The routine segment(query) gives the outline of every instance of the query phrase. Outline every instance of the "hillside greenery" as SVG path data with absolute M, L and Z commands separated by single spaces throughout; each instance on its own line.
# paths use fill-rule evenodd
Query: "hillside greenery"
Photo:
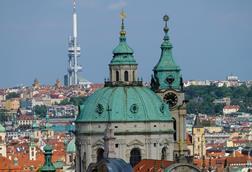
M 73 97 L 62 100 L 59 104 L 56 105 L 65 105 L 72 104 L 76 106 L 83 104 L 83 103 L 86 99 L 88 97 L 84 96 L 80 96 L 76 97 Z
M 10 92 L 12 93 L 8 93 L 6 96 L 6 100 L 14 98 L 19 98 L 20 96 L 21 95 L 15 92 Z
M 224 97 L 230 97 L 231 101 L 230 105 L 239 105 L 240 107 L 240 112 L 247 112 L 252 113 L 252 87 L 247 87 L 244 85 L 237 87 L 231 87 L 201 86 L 190 86 L 185 88 L 186 100 L 189 100 L 189 103 L 187 105 L 187 113 L 196 113 L 211 114 L 209 115 L 216 114 L 222 114 L 222 110 L 225 105 L 221 104 L 215 104 L 212 102 L 216 99 L 220 99 Z

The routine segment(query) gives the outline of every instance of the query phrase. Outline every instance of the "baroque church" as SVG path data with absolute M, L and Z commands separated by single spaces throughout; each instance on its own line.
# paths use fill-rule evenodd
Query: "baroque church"
M 124 23 L 125 15 L 122 11 L 121 16 L 121 27 L 119 39 L 119 44 L 113 49 L 113 56 L 109 64 L 109 79 L 105 80 L 104 87 L 98 90 L 89 97 L 79 108 L 79 114 L 76 120 L 76 171 L 86 171 L 90 165 L 98 162 L 105 158 L 120 158 L 133 167 L 143 159 L 169 160 L 172 161 L 182 156 L 190 155 L 185 142 L 185 126 L 186 104 L 183 88 L 183 82 L 180 68 L 175 62 L 172 55 L 172 46 L 168 34 L 169 29 L 167 25 L 169 18 L 166 14 L 163 18 L 165 24 L 164 29 L 164 37 L 161 46 L 161 55 L 159 60 L 154 67 L 150 87 L 143 86 L 142 81 L 138 79 L 137 72 L 138 65 L 134 57 L 134 50 L 127 44 L 126 37 L 126 32 Z

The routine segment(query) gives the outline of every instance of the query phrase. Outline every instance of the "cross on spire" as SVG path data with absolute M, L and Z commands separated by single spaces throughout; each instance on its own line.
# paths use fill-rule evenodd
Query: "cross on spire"
M 120 12 L 121 24 L 121 29 L 120 34 L 121 36 L 125 36 L 126 35 L 126 31 L 123 29 L 125 28 L 124 25 L 124 19 L 126 18 L 126 14 L 122 8 L 122 11 Z
M 163 20 L 165 22 L 165 26 L 163 30 L 164 30 L 165 34 L 167 34 L 169 30 L 169 29 L 167 25 L 168 19 L 169 21 L 169 16 L 168 15 L 164 15 Z
M 108 122 L 110 122 L 110 113 L 112 110 L 108 104 L 106 111 L 108 112 Z

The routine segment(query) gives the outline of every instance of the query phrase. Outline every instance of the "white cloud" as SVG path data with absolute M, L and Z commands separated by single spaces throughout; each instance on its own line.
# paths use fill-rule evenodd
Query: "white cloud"
M 111 10 L 123 9 L 127 4 L 126 1 L 121 0 L 121 1 L 116 2 L 112 3 L 107 7 Z

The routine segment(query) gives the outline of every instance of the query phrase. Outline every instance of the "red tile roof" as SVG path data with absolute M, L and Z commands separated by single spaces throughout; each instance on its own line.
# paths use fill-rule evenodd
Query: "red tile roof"
M 33 115 L 27 115 L 23 114 L 19 116 L 18 119 L 19 120 L 33 120 L 34 119 Z
M 29 157 L 29 143 L 24 140 L 23 140 L 17 144 L 9 145 L 7 148 L 7 158 L 0 157 L 0 168 L 0 172 L 5 171 L 6 167 L 8 172 L 9 169 L 16 171 L 26 171 L 26 170 L 30 171 L 30 167 L 32 167 L 37 171 L 44 163 L 44 154 L 42 150 L 40 148 L 36 147 L 37 152 L 36 155 L 36 160 L 30 160 Z M 49 140 L 49 145 L 53 145 L 53 149 L 52 162 L 56 162 L 57 160 L 61 160 L 65 163 L 65 156 L 64 143 L 56 139 L 51 139 L 53 140 Z M 15 157 L 18 161 L 18 165 L 14 166 L 14 159 Z M 2 162 L 7 162 L 5 163 L 1 163 Z
M 226 107 L 225 105 L 223 109 L 240 109 L 240 106 L 236 105 L 226 105 Z
M 133 168 L 134 172 L 155 172 L 153 171 L 157 172 L 161 172 L 167 167 L 173 164 L 174 163 L 173 161 L 159 160 L 142 160 Z

